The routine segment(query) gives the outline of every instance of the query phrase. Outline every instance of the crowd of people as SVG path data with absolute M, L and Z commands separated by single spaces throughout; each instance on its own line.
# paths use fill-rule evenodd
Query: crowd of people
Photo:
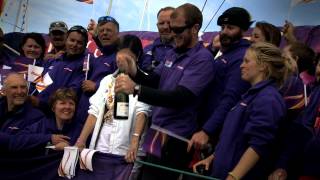
M 141 161 L 216 178 L 231 180 L 247 179 L 254 180 L 258 179 L 281 180 L 289 179 L 310 180 L 320 179 L 320 110 L 319 106 L 320 56 L 311 48 L 294 37 L 294 26 L 287 21 L 282 29 L 264 21 L 256 21 L 250 40 L 245 39 L 244 35 L 254 22 L 249 12 L 245 8 L 235 7 L 229 8 L 220 15 L 216 24 L 221 27 L 219 34 L 213 38 L 209 46 L 205 47 L 198 37 L 203 21 L 202 13 L 195 5 L 187 3 L 176 8 L 170 7 L 161 8 L 157 15 L 159 37 L 151 44 L 143 48 L 140 40 L 136 35 L 119 35 L 120 22 L 110 16 L 101 16 L 97 22 L 91 20 L 87 28 L 78 25 L 70 28 L 62 21 L 52 22 L 49 28 L 49 35 L 52 45 L 48 48 L 41 34 L 37 33 L 26 33 L 22 39 L 18 58 L 12 59 L 4 52 L 3 39 L 4 32 L 0 31 L 0 61 L 1 73 L 6 73 L 0 97 L 0 164 L 23 162 L 29 158 L 50 157 L 50 165 L 45 166 L 46 161 L 40 161 L 40 166 L 51 168 L 29 171 L 33 177 L 41 178 L 50 171 L 55 170 L 51 179 L 58 179 L 58 164 L 54 165 L 52 158 L 59 162 L 65 147 L 73 146 L 82 151 L 87 148 L 96 151 L 92 160 L 91 172 L 78 167 L 74 179 L 117 179 L 117 175 L 121 174 L 121 179 L 141 180 L 160 179 L 175 180 L 182 179 L 189 180 L 201 178 L 139 163 Z M 127 119 L 116 119 L 115 114 L 115 97 L 117 93 L 126 93 L 129 97 Z M 17 173 L 12 166 L 0 167 L 0 176 L 6 179 L 19 179 L 29 177 L 21 167 Z M 44 81 L 49 79 L 50 83 L 40 86 L 39 81 L 26 82 L 30 65 L 42 67 L 43 71 L 39 77 Z M 87 51 L 87 44 L 90 35 L 101 52 L 98 57 Z M 128 173 L 116 173 L 115 169 L 120 162 L 131 165 Z M 286 41 L 286 46 L 280 50 L 280 40 Z M 111 159 L 119 162 L 109 166 Z

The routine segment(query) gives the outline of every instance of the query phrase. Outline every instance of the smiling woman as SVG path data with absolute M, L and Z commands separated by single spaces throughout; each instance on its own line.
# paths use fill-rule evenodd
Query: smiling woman
M 43 66 L 43 59 L 45 51 L 46 45 L 45 41 L 41 34 L 32 32 L 33 33 L 26 33 L 23 37 L 19 47 L 20 55 L 20 56 L 13 61 L 8 64 L 8 66 L 12 67 L 12 70 L 16 72 L 27 74 L 28 66 L 29 64 L 39 66 Z
M 41 59 L 44 57 L 45 45 L 45 41 L 41 34 L 37 33 L 27 33 L 22 40 L 22 42 L 20 46 L 20 53 L 24 56 L 31 59 Z
M 51 108 L 53 112 L 55 115 L 56 120 L 57 128 L 61 130 L 63 129 L 64 124 L 70 124 L 74 115 L 76 106 L 77 98 L 75 91 L 69 88 L 61 88 L 63 89 L 59 89 L 51 96 L 50 100 Z

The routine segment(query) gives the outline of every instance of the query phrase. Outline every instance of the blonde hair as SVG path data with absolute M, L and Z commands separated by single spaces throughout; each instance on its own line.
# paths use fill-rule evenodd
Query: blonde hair
M 60 88 L 58 89 L 50 96 L 49 100 L 49 104 L 51 108 L 54 108 L 55 105 L 58 100 L 62 100 L 61 101 L 69 99 L 73 101 L 76 105 L 77 101 L 78 101 L 76 92 L 71 88 Z
M 280 88 L 284 82 L 287 78 L 290 73 L 290 69 L 292 69 L 287 59 L 282 56 L 282 53 L 280 49 L 274 45 L 270 43 L 264 42 L 258 42 L 251 45 L 248 50 L 252 51 L 256 57 L 257 61 L 257 64 L 266 66 L 265 74 L 265 78 L 267 79 L 271 79 L 275 81 Z

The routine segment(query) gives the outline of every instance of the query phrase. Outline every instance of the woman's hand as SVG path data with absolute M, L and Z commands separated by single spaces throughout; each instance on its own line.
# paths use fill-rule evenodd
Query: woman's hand
M 125 154 L 125 158 L 126 162 L 131 163 L 133 163 L 136 159 L 139 146 L 139 139 L 140 138 L 133 136 L 131 140 L 131 143 L 126 155 Z

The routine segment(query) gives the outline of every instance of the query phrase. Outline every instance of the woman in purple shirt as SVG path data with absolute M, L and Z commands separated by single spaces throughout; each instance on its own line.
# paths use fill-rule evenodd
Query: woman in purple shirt
M 209 170 L 209 166 L 212 162 L 212 169 L 211 176 L 223 179 L 235 180 L 236 179 L 264 179 L 267 175 L 265 168 L 268 162 L 271 148 L 275 141 L 280 124 L 286 113 L 286 109 L 284 101 L 278 90 L 287 76 L 289 67 L 289 63 L 282 58 L 280 49 L 270 43 L 259 42 L 250 46 L 245 55 L 244 60 L 240 67 L 241 69 L 241 78 L 251 84 L 251 87 L 242 97 L 239 103 L 230 110 L 226 118 L 220 138 L 219 142 L 213 154 L 206 159 L 199 162 L 194 165 L 194 171 L 196 171 L 196 167 L 200 165 L 205 165 L 205 169 Z

